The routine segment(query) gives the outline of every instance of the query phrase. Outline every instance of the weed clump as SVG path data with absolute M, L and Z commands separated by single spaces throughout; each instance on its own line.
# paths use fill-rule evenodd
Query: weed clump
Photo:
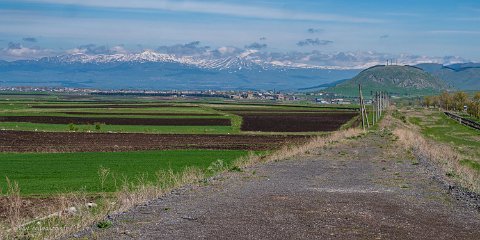
M 68 126 L 69 131 L 78 131 L 79 129 L 74 123 L 70 123 Z
M 104 221 L 100 221 L 97 225 L 98 228 L 101 229 L 107 229 L 109 228 L 114 224 L 110 221 L 106 220 Z

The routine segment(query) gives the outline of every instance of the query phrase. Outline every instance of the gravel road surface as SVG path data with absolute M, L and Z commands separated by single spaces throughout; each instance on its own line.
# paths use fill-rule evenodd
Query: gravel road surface
M 113 226 L 107 229 L 90 228 L 73 236 L 103 239 L 480 239 L 480 215 L 478 209 L 455 197 L 422 162 L 418 162 L 398 147 L 391 136 L 378 133 L 372 133 L 360 139 L 352 140 L 313 151 L 305 155 L 283 161 L 264 164 L 249 168 L 240 173 L 228 173 L 218 176 L 207 185 L 186 187 L 175 191 L 162 198 L 137 207 L 128 212 L 112 216 Z

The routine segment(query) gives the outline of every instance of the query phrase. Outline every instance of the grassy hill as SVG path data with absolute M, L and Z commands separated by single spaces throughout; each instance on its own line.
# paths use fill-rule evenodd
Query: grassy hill
M 432 94 L 448 88 L 446 82 L 419 68 L 410 66 L 385 66 L 381 65 L 369 68 L 361 72 L 355 77 L 347 81 L 340 83 L 333 87 L 326 89 L 328 91 L 347 96 L 358 96 L 358 84 L 361 83 L 364 95 L 369 96 L 372 92 L 379 91 L 386 91 L 393 95 L 404 96 L 410 96 Z
M 444 80 L 448 83 L 448 85 L 461 90 L 480 90 L 480 64 L 470 63 L 463 64 L 457 64 L 446 66 L 439 64 L 420 64 L 416 66 L 421 68 L 435 76 Z

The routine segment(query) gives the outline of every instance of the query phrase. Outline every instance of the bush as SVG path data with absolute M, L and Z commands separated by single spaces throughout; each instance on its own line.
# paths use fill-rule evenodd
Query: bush
M 68 129 L 71 131 L 78 131 L 79 129 L 75 124 L 71 123 L 68 125 Z

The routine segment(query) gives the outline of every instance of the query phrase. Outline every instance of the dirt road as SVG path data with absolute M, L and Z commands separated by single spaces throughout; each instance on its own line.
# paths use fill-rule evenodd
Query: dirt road
M 396 146 L 394 139 L 388 134 L 375 133 L 358 140 L 351 140 L 284 161 L 265 164 L 250 168 L 241 173 L 227 173 L 218 177 L 208 185 L 185 188 L 119 215 L 112 216 L 113 226 L 104 230 L 93 227 L 74 237 L 95 237 L 99 239 L 480 239 L 480 215 L 477 209 L 454 197 L 444 185 L 440 183 L 431 171 L 427 170 L 426 163 L 418 162 Z

